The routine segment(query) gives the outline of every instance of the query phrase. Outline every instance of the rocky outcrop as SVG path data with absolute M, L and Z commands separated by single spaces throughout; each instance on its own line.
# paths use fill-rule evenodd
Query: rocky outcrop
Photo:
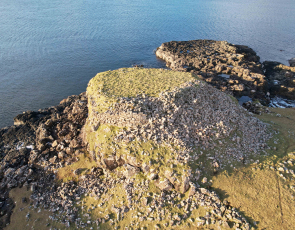
M 143 221 L 161 221 L 165 218 L 164 228 L 176 226 L 185 227 L 188 221 L 199 227 L 211 224 L 217 224 L 226 228 L 230 225 L 236 228 L 251 229 L 247 220 L 225 201 L 221 201 L 215 192 L 210 191 L 210 177 L 204 173 L 214 174 L 237 162 L 244 164 L 251 162 L 252 157 L 269 149 L 266 143 L 272 135 L 268 130 L 268 126 L 257 119 L 239 105 L 234 98 L 217 90 L 199 79 L 204 79 L 212 84 L 221 84 L 219 88 L 231 92 L 235 95 L 250 91 L 255 99 L 265 86 L 265 78 L 261 76 L 261 67 L 254 51 L 247 47 L 233 45 L 225 42 L 203 41 L 192 41 L 183 43 L 171 42 L 169 48 L 163 45 L 162 54 L 169 59 L 170 55 L 165 49 L 178 47 L 176 54 L 186 58 L 170 62 L 172 67 L 183 72 L 158 69 L 127 68 L 101 73 L 91 80 L 85 93 L 65 99 L 57 106 L 35 112 L 29 111 L 19 115 L 14 119 L 15 125 L 0 130 L 0 229 L 7 225 L 15 203 L 9 196 L 9 191 L 14 188 L 24 186 L 33 192 L 29 199 L 31 209 L 45 208 L 52 212 L 50 219 L 62 223 L 67 227 L 85 228 L 95 224 L 102 227 L 106 222 L 115 228 L 131 210 L 133 219 L 129 226 L 133 228 Z M 65 167 L 71 167 L 83 154 L 92 156 L 97 165 L 86 168 L 80 166 L 71 172 L 77 180 L 64 183 L 56 183 L 56 174 Z M 292 68 L 276 64 L 267 69 L 267 80 L 272 81 L 282 78 L 282 82 L 294 76 Z M 104 216 L 94 221 L 84 209 L 83 219 L 79 216 L 83 207 L 83 199 L 89 197 L 100 201 L 99 205 L 91 207 L 91 210 L 100 207 L 105 208 Z M 256 114 L 266 109 L 258 103 L 248 104 L 247 108 Z M 203 216 L 194 217 L 194 210 L 203 206 L 209 211 Z M 119 193 L 124 193 L 123 202 L 118 202 Z M 111 211 L 104 207 L 105 203 L 112 203 Z M 188 62 L 194 56 L 196 62 L 192 64 Z M 137 208 L 144 211 L 134 213 Z M 278 77 L 272 79 L 271 74 Z M 198 51 L 191 49 L 199 47 Z M 157 223 L 154 228 L 160 228 Z
M 265 70 L 265 75 L 269 83 L 269 91 L 271 95 L 279 96 L 285 98 L 292 100 L 295 100 L 295 67 L 292 67 L 286 66 L 278 62 L 265 61 L 263 64 L 264 72 Z M 292 62 L 290 62 L 291 66 Z
M 258 59 L 260 59 L 252 49 L 246 46 L 236 45 L 231 44 L 225 41 L 201 40 L 194 40 L 190 41 L 173 41 L 165 43 L 158 47 L 156 52 L 156 56 L 166 61 L 168 67 L 173 70 L 184 71 L 191 71 L 193 72 L 215 87 L 221 90 L 230 92 L 235 96 L 248 96 L 254 99 L 259 99 L 265 103 L 267 103 L 264 90 L 267 85 L 265 77 L 263 73 L 261 64 Z
M 85 122 L 87 115 L 87 99 L 84 93 L 79 95 L 70 97 L 61 101 L 60 105 L 46 109 L 40 110 L 36 112 L 29 111 L 19 115 L 14 118 L 15 125 L 11 127 L 0 129 L 0 148 L 1 152 L 0 171 L 0 229 L 8 223 L 14 205 L 9 196 L 9 190 L 15 187 L 31 184 L 35 181 L 42 179 L 43 175 L 40 169 L 48 171 L 53 170 L 67 164 L 71 164 L 75 159 L 75 154 L 80 154 L 79 150 L 83 149 L 83 143 L 81 138 L 79 137 L 80 131 Z
M 293 58 L 289 60 L 288 61 L 290 65 L 290 67 L 295 67 L 295 58 Z

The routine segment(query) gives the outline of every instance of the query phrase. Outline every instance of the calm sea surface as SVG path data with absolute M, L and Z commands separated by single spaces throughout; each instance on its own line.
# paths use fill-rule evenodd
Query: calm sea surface
M 163 43 L 173 40 L 189 40 L 202 39 L 225 40 L 235 44 L 248 45 L 256 51 L 262 60 L 272 60 L 288 64 L 287 60 L 295 56 L 295 0 L 185 0 L 181 1 L 171 0 L 69 0 L 0 0 L 0 127 L 12 125 L 14 116 L 27 110 L 36 110 L 58 104 L 62 99 L 74 94 L 78 94 L 86 90 L 87 83 L 98 72 L 131 66 L 135 64 L 142 64 L 148 67 L 163 67 L 164 63 L 156 58 L 154 54 L 155 49 Z

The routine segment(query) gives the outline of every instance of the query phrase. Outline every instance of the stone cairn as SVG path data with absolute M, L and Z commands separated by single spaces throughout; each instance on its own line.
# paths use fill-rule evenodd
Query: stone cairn
M 120 130 L 113 139 L 110 147 L 114 151 L 110 154 L 105 154 L 100 147 L 100 142 L 94 143 L 90 151 L 101 167 L 111 170 L 121 167 L 126 171 L 125 175 L 133 175 L 139 172 L 145 173 L 148 178 L 155 181 L 160 189 L 167 190 L 174 188 L 181 192 L 186 192 L 190 187 L 191 179 L 193 175 L 189 165 L 201 155 L 204 150 L 215 149 L 215 155 L 211 157 L 212 163 L 220 167 L 229 163 L 233 160 L 243 161 L 251 155 L 267 148 L 266 141 L 271 137 L 266 125 L 239 106 L 234 99 L 200 80 L 194 80 L 183 84 L 169 91 L 161 92 L 158 97 L 153 97 L 143 94 L 133 98 L 118 98 L 116 103 L 112 104 L 105 112 L 97 112 L 97 103 L 92 99 L 96 96 L 88 92 L 88 101 L 90 111 L 86 126 L 90 133 L 95 133 L 100 126 L 104 124 L 126 128 Z M 151 141 L 159 145 L 168 146 L 173 153 L 171 159 L 162 161 L 161 165 L 154 168 L 152 161 L 143 161 L 146 156 L 152 155 L 152 151 L 135 154 L 128 152 L 123 155 L 117 154 L 122 143 L 143 142 Z M 185 168 L 182 172 L 175 170 L 180 167 Z M 229 137 L 229 142 L 224 140 Z M 161 161 L 160 157 L 155 161 Z

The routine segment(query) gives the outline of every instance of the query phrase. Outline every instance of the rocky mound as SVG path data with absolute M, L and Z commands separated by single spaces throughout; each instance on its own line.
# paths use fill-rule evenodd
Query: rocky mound
M 261 64 L 259 61 L 260 59 L 252 49 L 246 46 L 236 45 L 231 44 L 225 41 L 201 40 L 193 40 L 191 41 L 173 41 L 165 43 L 158 47 L 156 52 L 156 56 L 166 61 L 168 67 L 173 70 L 184 71 L 192 71 L 197 74 L 212 85 L 223 91 L 232 92 L 234 96 L 248 96 L 253 99 L 259 99 L 267 104 L 264 89 L 267 85 L 267 82 L 263 73 Z
M 162 190 L 170 190 L 174 188 L 182 193 L 191 188 L 197 187 L 196 178 L 200 177 L 200 169 L 196 168 L 195 161 L 202 156 L 204 150 L 208 152 L 205 158 L 209 160 L 211 165 L 217 168 L 221 168 L 235 161 L 247 162 L 252 154 L 256 154 L 267 147 L 266 142 L 271 136 L 267 130 L 267 126 L 238 105 L 235 99 L 223 93 L 209 85 L 199 80 L 192 73 L 182 73 L 166 70 L 133 68 L 105 72 L 99 74 L 89 82 L 87 90 L 89 113 L 84 131 L 91 155 L 98 163 L 100 167 L 115 171 L 119 175 L 129 177 L 142 172 Z M 141 88 L 136 87 L 139 80 L 141 84 Z M 128 95 L 123 91 L 128 87 Z M 128 76 L 125 81 L 121 81 L 126 75 Z

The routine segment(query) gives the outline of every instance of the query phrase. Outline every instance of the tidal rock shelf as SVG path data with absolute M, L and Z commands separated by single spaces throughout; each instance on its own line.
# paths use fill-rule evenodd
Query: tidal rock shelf
M 274 95 L 278 95 L 289 100 L 295 100 L 295 67 L 289 67 L 277 62 L 273 62 L 267 61 L 263 63 L 263 67 L 265 72 L 266 77 L 269 83 L 270 93 L 270 94 Z
M 173 41 L 165 43 L 158 47 L 156 52 L 156 56 L 166 61 L 167 67 L 177 71 L 189 71 L 193 72 L 210 84 L 219 89 L 230 93 L 236 97 L 247 96 L 253 100 L 258 100 L 265 105 L 270 104 L 270 99 L 277 96 L 294 100 L 295 96 L 294 80 L 295 72 L 294 67 L 289 67 L 277 62 L 268 62 L 260 63 L 260 59 L 252 49 L 246 46 L 232 44 L 225 41 L 203 40 L 192 40 L 190 41 Z M 291 58 L 290 65 L 294 62 Z
M 156 51 L 156 56 L 166 61 L 168 67 L 173 70 L 184 71 L 193 71 L 198 74 L 208 82 L 223 91 L 230 91 L 236 96 L 242 96 L 249 95 L 253 98 L 263 98 L 264 96 L 263 90 L 266 86 L 266 80 L 262 70 L 262 66 L 259 61 L 260 59 L 251 48 L 244 46 L 236 46 L 224 41 L 202 40 L 195 40 L 191 41 L 183 41 L 179 42 L 173 41 L 162 44 Z
M 34 192 L 38 191 L 38 184 L 42 184 L 42 194 L 45 196 L 49 186 L 55 189 L 52 178 L 55 178 L 50 172 L 55 172 L 59 168 L 69 165 L 78 160 L 77 156 L 81 155 L 83 148 L 83 144 L 82 140 L 79 136 L 80 130 L 84 124 L 87 116 L 87 99 L 84 93 L 69 97 L 61 101 L 59 105 L 45 109 L 40 109 L 38 112 L 28 111 L 13 118 L 16 125 L 4 128 L 0 130 L 0 147 L 1 151 L 0 172 L 0 206 L 1 210 L 0 221 L 0 230 L 9 224 L 13 208 L 15 205 L 9 196 L 9 192 L 12 188 L 25 186 Z

